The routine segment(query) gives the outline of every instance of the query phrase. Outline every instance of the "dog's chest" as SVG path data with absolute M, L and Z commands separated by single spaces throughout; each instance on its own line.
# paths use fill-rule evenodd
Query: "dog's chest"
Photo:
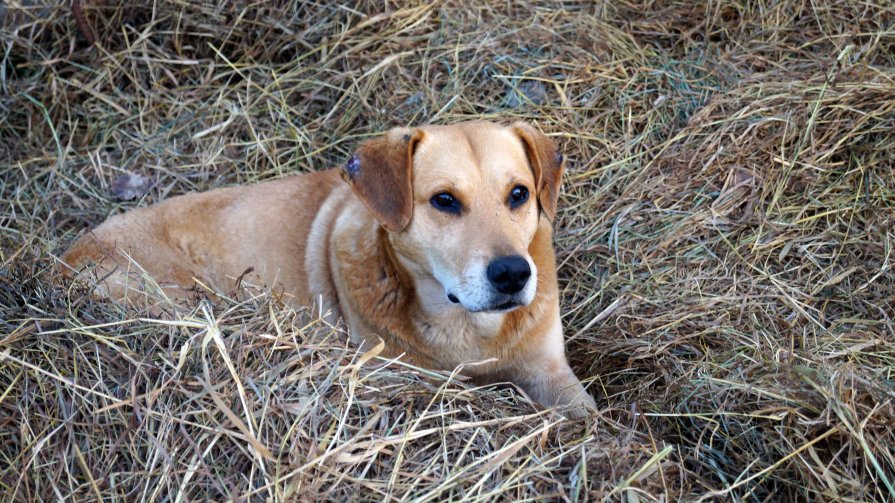
M 439 366 L 450 370 L 460 364 L 470 364 L 492 359 L 500 360 L 503 356 L 498 343 L 504 324 L 505 314 L 480 314 L 473 316 L 459 314 L 457 315 L 415 320 L 414 325 L 418 336 L 425 344 L 429 352 L 438 360 Z

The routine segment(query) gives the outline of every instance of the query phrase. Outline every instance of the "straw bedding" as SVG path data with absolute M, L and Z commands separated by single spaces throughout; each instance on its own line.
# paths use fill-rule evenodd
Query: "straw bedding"
M 877 501 L 895 501 L 895 272 L 895 5 L 885 1 L 405 2 L 117 2 L 15 0 L 0 6 L 0 499 L 6 501 L 262 500 Z M 163 319 L 86 296 L 84 287 L 54 280 L 55 259 L 79 233 L 116 213 L 183 193 L 319 170 L 343 162 L 358 142 L 391 126 L 477 119 L 532 121 L 559 141 L 570 160 L 555 233 L 567 344 L 573 366 L 598 401 L 599 411 L 576 422 L 536 408 L 512 386 L 473 388 L 457 373 L 435 373 L 377 357 L 377 348 L 352 348 L 341 326 L 330 326 L 312 309 L 290 310 L 273 293 L 247 287 L 238 298 L 203 301 Z

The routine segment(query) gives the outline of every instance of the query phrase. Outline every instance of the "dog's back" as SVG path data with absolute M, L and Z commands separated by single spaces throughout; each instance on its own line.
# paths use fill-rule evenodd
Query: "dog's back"
M 233 291 L 237 280 L 247 272 L 246 263 L 253 267 L 245 277 L 255 278 L 268 286 L 280 285 L 286 288 L 285 293 L 300 303 L 310 301 L 304 263 L 307 240 L 317 210 L 336 185 L 342 183 L 336 170 L 327 170 L 248 186 L 217 189 L 208 192 L 178 196 L 147 208 L 140 208 L 110 218 L 95 229 L 82 236 L 63 256 L 63 270 L 68 276 L 88 264 L 96 264 L 96 293 L 119 301 L 127 299 L 129 291 L 146 289 L 145 281 L 151 278 L 170 299 L 187 299 L 197 280 L 215 291 L 226 293 Z M 278 261 L 285 256 L 291 263 L 285 264 Z

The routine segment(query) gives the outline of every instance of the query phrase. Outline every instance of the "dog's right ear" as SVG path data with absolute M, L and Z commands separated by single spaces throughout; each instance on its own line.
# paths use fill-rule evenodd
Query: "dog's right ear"
M 522 122 L 516 122 L 511 126 L 524 144 L 535 179 L 537 195 L 540 208 L 551 222 L 555 217 L 564 165 L 564 157 L 555 144 L 551 139 L 529 124 Z
M 368 210 L 387 231 L 396 232 L 404 230 L 411 220 L 413 210 L 412 159 L 415 148 L 423 137 L 423 131 L 404 128 L 395 128 L 380 137 L 363 142 L 342 169 L 341 175 Z

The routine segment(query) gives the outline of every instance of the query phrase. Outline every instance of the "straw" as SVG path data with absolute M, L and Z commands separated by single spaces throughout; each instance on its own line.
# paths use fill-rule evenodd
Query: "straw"
M 643 501 L 895 501 L 895 251 L 895 5 L 887 1 L 615 2 L 221 2 L 40 2 L 18 0 L 0 8 L 0 501 L 196 500 Z M 189 192 L 261 181 L 340 165 L 359 142 L 392 126 L 471 120 L 530 121 L 559 141 L 569 162 L 555 232 L 567 347 L 572 365 L 598 403 L 598 410 L 583 420 L 564 420 L 556 411 L 541 411 L 512 386 L 471 387 L 460 373 L 426 371 L 351 345 L 342 325 L 331 326 L 316 309 L 284 306 L 275 294 L 246 285 L 239 296 L 171 308 L 163 320 L 150 314 L 148 297 L 128 307 L 90 298 L 85 286 L 58 281 L 53 272 L 58 257 L 78 235 L 113 214 Z

